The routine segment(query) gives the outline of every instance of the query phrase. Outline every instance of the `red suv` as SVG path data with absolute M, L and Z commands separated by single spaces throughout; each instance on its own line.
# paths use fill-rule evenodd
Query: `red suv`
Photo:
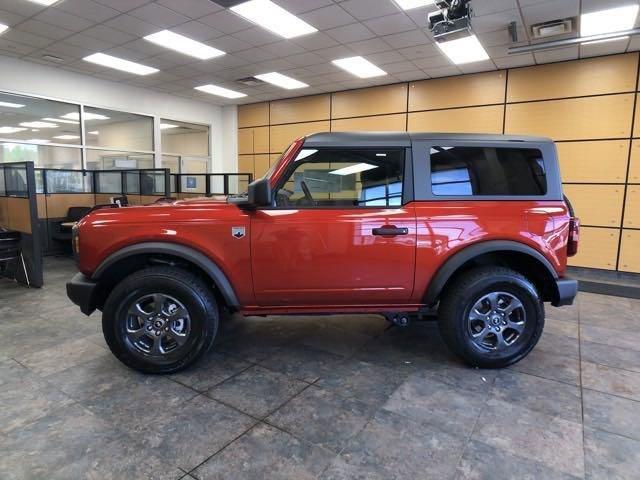
M 225 198 L 202 198 L 141 207 L 98 208 L 82 219 L 74 230 L 73 244 L 80 272 L 67 285 L 68 296 L 86 315 L 101 309 L 104 336 L 113 353 L 126 365 L 145 372 L 170 373 L 192 364 L 213 345 L 221 312 L 238 312 L 244 315 L 362 313 L 379 313 L 402 324 L 411 316 L 435 310 L 446 345 L 469 364 L 481 367 L 503 367 L 524 358 L 536 344 L 544 328 L 544 301 L 556 306 L 571 304 L 577 292 L 577 282 L 565 276 L 567 257 L 577 252 L 578 224 L 563 196 L 554 142 L 543 138 L 484 135 L 401 133 L 318 133 L 296 140 L 263 178 L 250 184 L 247 195 Z

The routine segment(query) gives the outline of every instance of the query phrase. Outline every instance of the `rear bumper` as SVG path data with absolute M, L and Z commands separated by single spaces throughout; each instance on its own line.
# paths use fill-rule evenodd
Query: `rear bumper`
M 556 307 L 572 305 L 578 291 L 578 281 L 574 279 L 566 277 L 556 279 L 557 298 L 556 301 L 552 302 L 552 305 Z
M 98 284 L 85 276 L 81 273 L 77 273 L 66 285 L 67 295 L 72 302 L 80 307 L 80 309 L 85 315 L 89 315 L 96 310 L 96 296 Z

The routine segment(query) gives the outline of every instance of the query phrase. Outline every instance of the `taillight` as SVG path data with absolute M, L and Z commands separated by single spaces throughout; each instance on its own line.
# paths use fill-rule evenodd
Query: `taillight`
M 567 251 L 567 255 L 570 257 L 576 255 L 578 251 L 579 236 L 580 222 L 579 218 L 571 217 L 569 225 L 569 231 Z

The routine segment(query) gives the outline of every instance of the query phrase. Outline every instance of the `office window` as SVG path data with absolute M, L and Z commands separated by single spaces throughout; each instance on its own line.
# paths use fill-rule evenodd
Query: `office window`
M 0 143 L 0 163 L 7 163 L 29 161 L 34 162 L 35 168 L 70 169 L 82 169 L 81 152 L 79 148 L 64 147 L 44 145 L 37 145 L 22 143 Z
M 79 115 L 79 109 L 77 105 L 36 98 L 4 93 L 0 93 L 0 139 L 37 144 L 45 144 L 52 143 L 74 145 L 80 145 L 81 141 Z
M 455 146 L 457 147 L 432 147 L 430 154 L 432 191 L 435 196 L 476 196 L 491 195 L 510 196 L 543 195 L 547 192 L 546 176 L 542 153 L 538 149 L 475 147 Z
M 275 201 L 278 206 L 334 207 L 379 207 L 400 206 L 402 202 L 402 190 L 404 159 L 404 151 L 383 149 L 367 150 L 325 150 L 303 149 L 296 159 L 296 167 L 283 187 L 278 190 Z
M 87 156 L 87 169 L 92 170 L 108 170 L 149 169 L 154 168 L 154 158 L 153 154 L 146 154 L 130 152 L 99 150 L 88 150 L 86 154 Z
M 90 107 L 85 107 L 84 112 L 85 140 L 87 146 L 135 151 L 150 151 L 154 150 L 153 133 L 153 118 L 145 116 L 129 113 Z
M 163 153 L 191 156 L 209 156 L 209 126 L 176 121 L 168 119 L 161 119 L 160 125 L 162 148 Z

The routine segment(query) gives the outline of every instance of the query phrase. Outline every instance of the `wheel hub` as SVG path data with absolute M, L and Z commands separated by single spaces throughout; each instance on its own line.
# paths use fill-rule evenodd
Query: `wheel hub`
M 515 295 L 505 292 L 491 292 L 480 297 L 472 307 L 467 319 L 468 332 L 473 342 L 479 347 L 485 350 L 501 350 L 509 347 L 519 338 L 524 329 L 526 314 L 523 304 Z

